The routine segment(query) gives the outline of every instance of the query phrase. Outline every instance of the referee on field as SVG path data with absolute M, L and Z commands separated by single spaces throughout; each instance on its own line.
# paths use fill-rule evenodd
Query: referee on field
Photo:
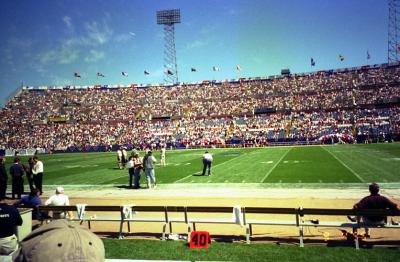
M 211 176 L 211 171 L 213 159 L 212 155 L 207 150 L 204 155 L 203 153 L 203 170 L 202 174 L 204 177 L 207 169 L 208 167 L 208 176 Z

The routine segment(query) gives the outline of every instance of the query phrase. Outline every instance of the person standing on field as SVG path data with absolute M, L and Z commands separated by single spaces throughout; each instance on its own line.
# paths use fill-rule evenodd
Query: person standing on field
M 145 156 L 143 160 L 143 164 L 149 189 L 154 188 L 156 188 L 156 183 L 155 172 L 154 168 L 157 161 L 155 157 L 153 155 L 151 150 L 149 150 L 147 154 Z
M 15 157 L 14 162 L 14 163 L 10 168 L 10 173 L 12 180 L 12 199 L 15 199 L 15 195 L 17 195 L 17 198 L 20 199 L 22 194 L 24 193 L 24 184 L 23 177 L 25 173 L 19 157 Z
M 139 189 L 140 187 L 140 175 L 141 171 L 143 168 L 143 161 L 140 157 L 138 153 L 137 152 L 134 156 L 133 160 L 134 162 L 134 187 L 135 189 Z
M 166 166 L 166 148 L 164 144 L 161 148 L 161 152 L 160 154 L 161 156 L 160 165 L 164 167 Z
M 133 188 L 134 169 L 134 157 L 132 156 L 130 156 L 127 165 L 129 177 L 129 188 Z
M 2 157 L 0 157 L 0 198 L 4 199 L 6 198 L 6 194 L 8 177 L 7 172 L 5 166 L 5 159 Z
M 204 155 L 203 153 L 203 170 L 202 174 L 204 177 L 207 169 L 208 167 L 208 176 L 211 176 L 211 173 L 213 158 L 212 156 L 207 150 Z
M 40 191 L 40 195 L 44 194 L 43 193 L 42 187 L 43 179 L 43 175 L 44 169 L 43 162 L 39 160 L 38 156 L 34 156 L 33 159 L 33 161 L 34 165 L 32 169 L 33 181 L 36 188 Z
M 122 169 L 123 165 L 122 163 L 123 159 L 123 155 L 122 150 L 120 147 L 117 151 L 117 160 L 119 169 Z

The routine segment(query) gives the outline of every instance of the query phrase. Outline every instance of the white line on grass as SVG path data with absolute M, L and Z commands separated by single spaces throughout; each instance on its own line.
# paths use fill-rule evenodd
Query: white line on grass
M 293 149 L 291 147 L 287 152 L 286 150 L 286 154 L 285 152 L 282 156 L 276 163 L 267 173 L 261 181 L 262 184 L 266 179 L 267 179 L 270 174 L 282 160 L 288 153 L 289 152 Z
M 358 178 L 361 182 L 365 182 L 363 178 L 347 165 L 331 152 L 328 150 L 323 146 L 320 147 L 322 148 L 335 158 L 335 159 L 345 167 Z
M 225 164 L 229 162 L 234 160 L 240 156 L 242 155 L 239 155 L 225 162 L 219 163 L 221 164 L 213 165 L 212 168 L 213 169 L 218 166 L 224 164 Z M 193 176 L 193 174 L 191 174 L 189 175 L 184 177 L 180 179 L 173 182 L 171 183 L 177 183 L 182 181 L 188 178 Z M 196 174 L 201 174 L 201 172 L 195 172 L 197 173 L 193 173 Z

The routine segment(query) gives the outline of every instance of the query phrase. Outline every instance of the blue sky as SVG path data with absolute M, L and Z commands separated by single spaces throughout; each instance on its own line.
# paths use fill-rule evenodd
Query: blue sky
M 181 23 L 176 25 L 175 34 L 179 81 L 187 82 L 214 79 L 220 80 L 241 77 L 254 77 L 280 74 L 280 69 L 288 67 L 293 72 L 304 72 L 387 62 L 387 33 L 388 9 L 386 1 L 366 0 L 337 0 L 333 1 L 319 0 L 204 0 L 200 1 L 178 0 L 173 1 L 149 0 L 56 0 L 1 0 L 0 5 L 0 106 L 19 88 L 22 82 L 26 85 L 83 85 L 106 84 L 163 83 L 163 27 L 156 24 L 156 10 L 181 8 Z M 309 65 L 311 56 L 317 62 L 314 68 Z M 73 72 L 79 72 L 82 78 L 73 78 Z M 346 58 L 342 63 L 337 57 L 340 53 Z M 239 72 L 234 69 L 238 63 L 243 69 Z M 218 72 L 212 71 L 213 65 L 222 69 Z M 196 67 L 198 71 L 194 73 L 190 72 L 190 67 Z M 104 78 L 96 77 L 97 72 L 104 73 Z M 122 71 L 128 72 L 128 77 L 121 76 Z M 367 49 L 372 58 L 367 61 Z M 143 75 L 144 70 L 150 71 L 150 75 Z

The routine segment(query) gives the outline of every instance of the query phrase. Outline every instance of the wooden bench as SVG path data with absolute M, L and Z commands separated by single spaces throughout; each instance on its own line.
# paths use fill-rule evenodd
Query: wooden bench
M 323 227 L 346 228 L 350 228 L 353 230 L 355 246 L 359 250 L 359 243 L 358 230 L 365 227 L 372 228 L 381 228 L 400 229 L 400 225 L 395 225 L 390 221 L 383 224 L 366 224 L 362 222 L 362 217 L 377 216 L 391 217 L 394 216 L 400 216 L 400 211 L 394 211 L 383 209 L 356 210 L 352 209 L 334 209 L 312 208 L 299 208 L 298 211 L 300 217 L 302 218 L 306 215 L 319 216 L 344 216 L 344 221 L 318 221 L 318 223 L 314 223 L 309 220 L 300 219 L 300 246 L 304 246 L 303 239 L 303 227 L 307 226 L 312 227 Z M 356 222 L 352 222 L 347 219 L 347 216 L 356 216 Z
M 120 223 L 119 232 L 119 237 L 123 238 L 123 226 L 127 223 L 128 232 L 131 232 L 131 223 L 141 222 L 148 223 L 162 223 L 162 239 L 166 239 L 166 235 L 167 225 L 169 225 L 169 232 L 172 233 L 172 227 L 173 223 L 183 223 L 187 225 L 187 229 L 188 241 L 192 230 L 196 231 L 196 225 L 201 224 L 228 224 L 245 226 L 246 230 L 246 242 L 250 243 L 255 225 L 280 226 L 290 226 L 299 228 L 299 246 L 304 247 L 304 227 L 321 227 L 344 228 L 351 228 L 356 237 L 354 239 L 356 248 L 359 248 L 358 231 L 361 227 L 399 229 L 400 226 L 389 222 L 382 225 L 366 225 L 361 221 L 361 217 L 366 216 L 400 216 L 400 211 L 380 210 L 327 209 L 321 208 L 281 208 L 259 207 L 240 207 L 240 214 L 242 221 L 238 222 L 233 215 L 234 207 L 213 207 L 201 206 L 197 207 L 173 206 L 135 206 L 129 207 L 132 211 L 132 217 L 126 217 L 123 206 L 85 206 L 85 215 L 81 217 L 77 216 L 69 220 L 82 222 L 88 222 L 88 227 L 91 228 L 91 222 L 99 221 L 104 222 L 116 222 Z M 70 211 L 77 212 L 77 206 L 38 206 L 39 212 L 65 212 Z M 286 217 L 283 219 L 263 219 L 259 217 L 264 215 L 281 215 Z M 323 217 L 330 216 L 343 217 L 343 220 L 336 221 L 330 220 L 320 220 L 321 215 Z M 114 214 L 108 215 L 87 215 L 86 211 L 91 212 L 109 212 Z M 357 217 L 357 222 L 348 221 L 347 217 L 348 215 Z M 312 216 L 313 219 L 305 219 L 305 216 Z M 201 214 L 208 214 L 204 218 Z M 252 215 L 257 215 L 256 219 Z

